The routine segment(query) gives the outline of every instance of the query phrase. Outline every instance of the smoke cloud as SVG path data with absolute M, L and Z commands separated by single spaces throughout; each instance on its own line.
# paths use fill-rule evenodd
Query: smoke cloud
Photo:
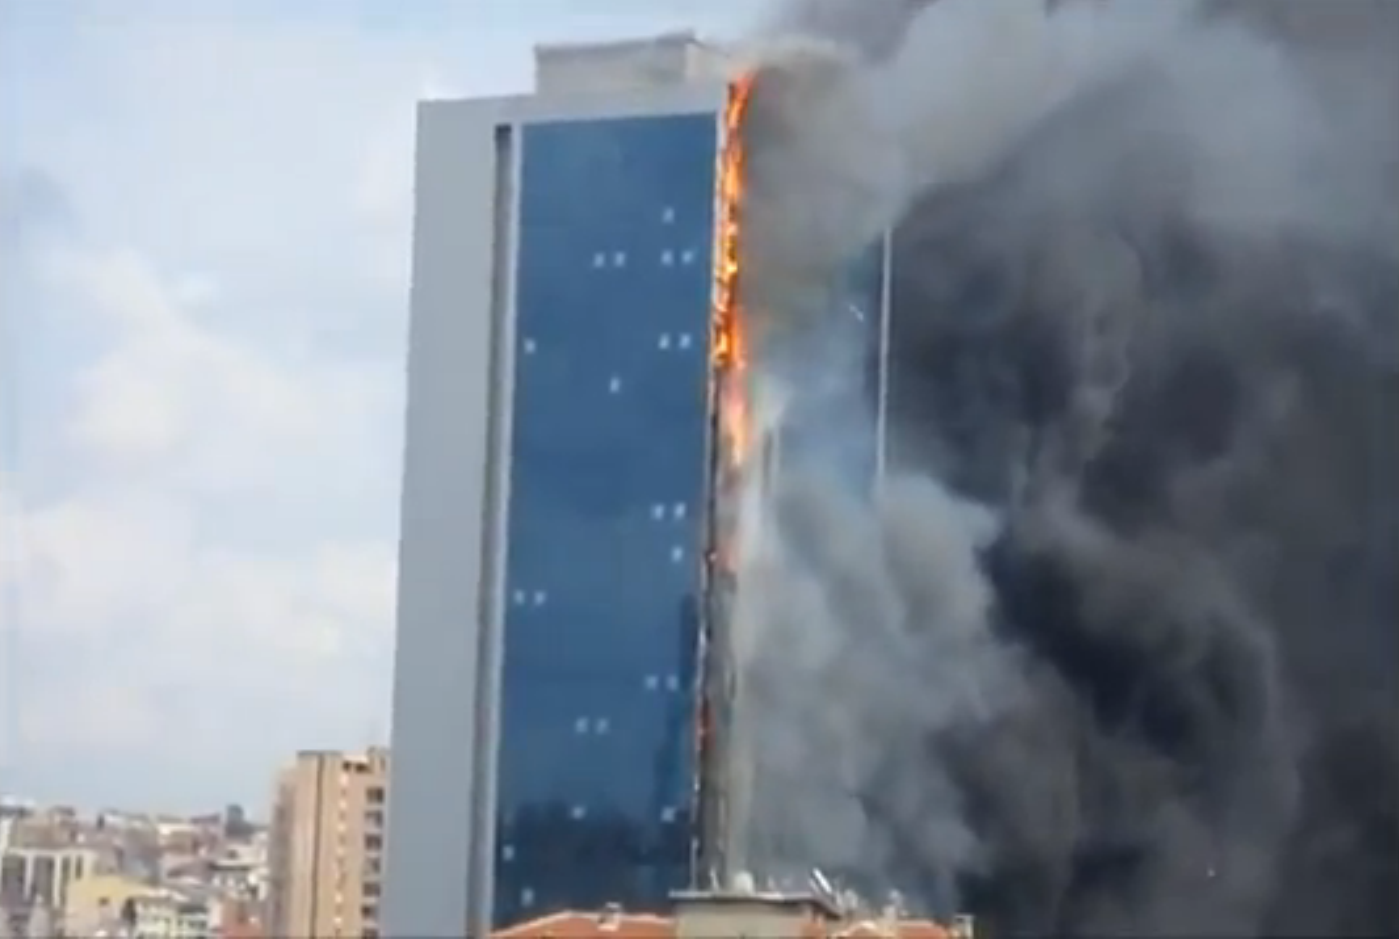
M 788 877 L 818 866 L 865 891 L 896 889 L 925 913 L 975 912 L 994 934 L 1081 935 L 1399 935 L 1399 145 L 1399 4 L 1380 2 L 1061 3 L 1050 15 L 1026 0 L 814 0 L 784 8 L 756 47 L 762 68 L 747 127 L 751 174 L 742 277 L 765 360 L 758 381 L 769 423 L 785 435 L 801 400 L 838 373 L 863 384 L 862 408 L 823 411 L 823 446 L 784 450 L 779 471 L 753 474 L 747 495 L 736 614 L 732 857 L 761 876 Z M 894 226 L 886 357 L 865 353 L 879 330 L 851 330 L 839 273 L 886 229 Z M 839 455 L 881 433 L 887 472 L 872 496 Z M 859 355 L 803 355 L 783 372 L 781 351 L 814 330 Z

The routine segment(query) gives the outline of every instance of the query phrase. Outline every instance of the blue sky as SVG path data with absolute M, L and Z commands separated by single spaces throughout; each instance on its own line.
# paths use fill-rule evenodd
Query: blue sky
M 739 31 L 755 9 L 745 0 L 612 0 L 583 4 L 553 0 L 0 0 L 0 638 L 0 777 L 6 792 L 81 803 L 193 809 L 240 800 L 261 811 L 275 765 L 298 747 L 355 747 L 387 737 L 410 210 L 413 105 L 421 97 L 498 93 L 527 87 L 533 42 L 634 34 L 690 25 L 715 34 Z

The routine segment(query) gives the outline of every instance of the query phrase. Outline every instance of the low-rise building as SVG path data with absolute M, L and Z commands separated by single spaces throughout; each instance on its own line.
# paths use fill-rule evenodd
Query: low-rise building
M 263 898 L 266 867 L 264 858 L 249 845 L 240 845 L 227 848 L 205 863 L 206 882 L 225 896 L 248 900 L 258 900 Z
M 0 851 L 7 849 L 14 843 L 14 831 L 19 822 L 33 814 L 33 806 L 18 800 L 0 797 Z
M 875 916 L 849 910 L 830 899 L 816 895 L 758 891 L 747 885 L 734 890 L 683 892 L 675 895 L 675 908 L 673 916 L 628 913 L 614 906 L 599 912 L 564 911 L 496 931 L 492 939 L 712 939 L 732 936 L 747 939 L 973 939 L 973 925 L 970 917 L 958 917 L 951 925 L 907 916 L 893 906 Z
M 210 901 L 204 897 L 181 891 L 157 887 L 129 878 L 112 875 L 92 878 L 78 886 L 71 894 L 63 918 L 64 934 L 101 939 L 105 937 L 138 937 L 142 939 L 210 939 L 215 933 Z
M 123 914 L 128 902 L 151 892 L 154 888 L 149 884 L 137 879 L 115 874 L 104 874 L 85 879 L 71 887 L 63 912 L 64 933 L 75 936 L 92 937 L 109 934 L 121 927 Z
M 101 856 L 97 850 L 85 847 L 11 847 L 0 853 L 0 901 L 11 907 L 23 905 L 62 909 L 66 903 L 68 894 L 73 885 L 98 873 Z
M 162 890 L 133 900 L 132 934 L 143 939 L 211 939 L 213 932 L 209 903 L 201 898 L 193 898 L 171 890 Z

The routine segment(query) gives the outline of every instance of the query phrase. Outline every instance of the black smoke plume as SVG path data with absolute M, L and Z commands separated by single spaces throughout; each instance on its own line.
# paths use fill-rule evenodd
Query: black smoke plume
M 891 485 L 871 520 L 795 482 L 775 499 L 788 542 L 802 545 L 765 576 L 763 621 L 782 654 L 763 655 L 763 639 L 748 639 L 752 733 L 774 752 L 794 737 L 793 764 L 752 783 L 750 863 L 793 863 L 801 852 L 871 889 L 895 887 L 925 910 L 967 909 L 994 935 L 1399 936 L 1399 177 L 1399 4 L 1285 2 L 1200 4 L 1188 29 L 1114 59 L 949 177 L 931 168 L 895 217 L 888 389 L 891 473 L 945 489 L 934 512 L 915 509 L 908 485 Z M 808 28 L 835 22 L 853 63 L 896 56 L 926 4 L 821 4 Z M 818 202 L 824 163 L 794 158 L 802 111 L 770 105 L 771 161 L 790 161 L 783 185 Z M 997 520 L 993 535 L 966 540 L 975 571 L 928 547 L 961 524 L 946 502 L 974 505 Z M 774 220 L 766 248 L 799 281 L 792 226 Z M 952 603 L 936 583 L 976 580 L 986 599 Z M 981 676 L 956 707 L 945 700 L 960 671 Z M 798 645 L 819 632 L 829 649 L 820 665 Z M 795 292 L 767 286 L 764 302 L 795 303 Z M 998 652 L 968 639 L 975 622 Z

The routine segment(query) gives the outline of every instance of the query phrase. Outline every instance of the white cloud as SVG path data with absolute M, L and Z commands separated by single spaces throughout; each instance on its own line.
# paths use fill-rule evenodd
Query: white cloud
M 25 79 L 55 110 L 25 112 L 21 144 L 6 143 L 1 166 L 38 167 L 62 189 L 77 216 L 76 231 L 24 253 L 26 294 L 5 299 L 20 341 L 5 359 L 60 349 L 61 373 L 1 393 L 62 399 L 56 422 L 23 422 L 0 498 L 9 602 L 1 676 L 12 711 L 0 726 L 8 784 L 44 797 L 186 804 L 260 798 L 275 762 L 296 747 L 359 745 L 384 734 L 391 653 L 395 527 L 413 100 L 450 38 L 380 37 L 331 24 L 133 18 L 94 21 L 64 40 L 70 70 L 46 69 Z M 373 334 L 360 348 L 337 348 L 344 335 Z
M 158 782 L 141 773 L 109 788 L 113 799 L 215 798 L 217 784 L 233 799 L 256 795 L 274 758 L 297 746 L 354 745 L 384 724 L 393 602 L 393 514 L 398 398 L 393 369 L 315 356 L 291 362 L 219 329 L 218 317 L 237 314 L 220 303 L 217 289 L 182 290 L 137 252 L 68 250 L 61 262 L 45 266 L 66 301 L 112 333 L 102 350 L 71 372 L 71 405 L 60 426 L 38 431 L 63 437 L 62 452 L 81 468 L 74 485 L 44 492 L 40 468 L 20 459 L 23 503 L 7 492 L 1 520 L 11 534 L 6 576 L 18 589 L 18 649 L 4 677 L 21 688 L 11 733 L 18 778 L 63 795 L 99 799 L 84 762 L 165 768 Z M 303 500 L 362 520 L 337 533 L 279 512 L 286 500 Z M 271 721 L 279 725 L 266 733 L 249 729 Z
M 344 472 L 326 457 L 360 458 L 356 446 L 383 432 L 394 403 L 387 362 L 357 364 L 311 356 L 296 361 L 276 358 L 252 343 L 225 335 L 198 319 L 200 311 L 220 312 L 218 285 L 208 277 L 182 277 L 167 284 L 145 259 L 128 250 L 107 253 L 71 252 L 50 268 L 52 277 L 87 311 L 121 325 L 108 349 L 75 375 L 75 402 L 70 431 L 76 452 L 93 466 L 109 471 L 140 471 L 201 492 L 254 491 L 286 482 L 300 468 L 321 471 L 332 481 Z

